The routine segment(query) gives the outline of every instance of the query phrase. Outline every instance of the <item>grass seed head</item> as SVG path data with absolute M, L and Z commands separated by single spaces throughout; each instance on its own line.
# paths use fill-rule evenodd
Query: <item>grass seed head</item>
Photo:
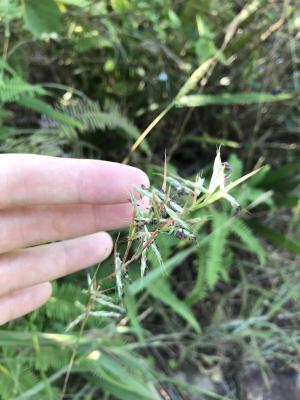
M 149 205 L 146 210 L 142 210 L 139 206 L 136 198 L 131 196 L 130 201 L 134 208 L 134 215 L 128 238 L 128 243 L 136 242 L 134 246 L 129 245 L 130 251 L 126 252 L 125 260 L 129 256 L 129 259 L 123 261 L 117 251 L 114 259 L 116 284 L 119 297 L 123 298 L 124 286 L 123 279 L 129 281 L 128 277 L 127 268 L 131 262 L 140 262 L 140 274 L 142 278 L 145 275 L 149 267 L 148 258 L 149 250 L 152 252 L 160 267 L 164 268 L 163 260 L 159 249 L 156 242 L 157 238 L 162 234 L 167 234 L 175 237 L 180 240 L 196 240 L 197 236 L 194 232 L 197 227 L 191 214 L 194 209 L 206 207 L 211 204 L 222 198 L 228 201 L 234 210 L 234 215 L 239 215 L 241 211 L 240 205 L 234 197 L 228 193 L 227 183 L 230 178 L 232 167 L 228 162 L 222 162 L 219 146 L 214 162 L 212 175 L 208 187 L 205 187 L 205 180 L 199 173 L 194 180 L 189 180 L 174 176 L 167 176 L 165 166 L 164 183 L 162 188 L 148 187 L 144 185 L 135 185 L 134 187 L 141 197 L 145 197 L 149 200 Z M 202 217 L 199 224 L 203 223 Z M 132 251 L 135 253 L 130 257 Z

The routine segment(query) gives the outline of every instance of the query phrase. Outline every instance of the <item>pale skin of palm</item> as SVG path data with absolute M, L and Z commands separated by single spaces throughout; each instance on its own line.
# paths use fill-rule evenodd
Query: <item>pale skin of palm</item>
M 130 193 L 137 196 L 132 185 L 149 185 L 148 179 L 144 172 L 136 168 L 116 163 L 96 160 L 70 159 L 24 154 L 0 154 L 0 325 L 29 313 L 44 304 L 51 295 L 51 281 L 98 263 L 108 257 L 113 247 L 112 239 L 106 231 L 125 227 L 130 223 L 133 213 L 132 205 L 129 201 Z M 146 207 L 145 202 L 142 198 L 140 207 Z

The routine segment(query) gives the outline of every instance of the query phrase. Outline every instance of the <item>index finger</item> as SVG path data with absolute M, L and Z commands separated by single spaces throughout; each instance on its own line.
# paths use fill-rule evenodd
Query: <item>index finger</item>
M 136 168 L 112 162 L 97 160 L 74 159 L 24 154 L 6 154 L 0 156 L 0 208 L 19 206 L 54 204 L 79 203 L 106 204 L 127 202 L 130 195 L 133 191 L 133 184 L 149 184 L 148 178 L 144 172 Z

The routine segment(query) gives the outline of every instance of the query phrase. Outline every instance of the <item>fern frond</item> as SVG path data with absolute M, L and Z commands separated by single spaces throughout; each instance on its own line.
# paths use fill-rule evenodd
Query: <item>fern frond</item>
M 205 267 L 206 282 L 207 282 L 209 288 L 213 289 L 218 279 L 220 272 L 223 267 L 223 257 L 226 244 L 226 240 L 229 232 L 226 222 L 228 218 L 225 214 L 214 212 L 212 218 L 212 232 L 208 247 L 207 257 L 207 261 Z
M 18 103 L 25 107 L 33 110 L 45 115 L 52 120 L 59 122 L 61 125 L 65 125 L 69 127 L 76 128 L 74 127 L 80 128 L 82 127 L 79 121 L 57 110 L 44 101 L 31 96 L 21 96 L 18 99 Z
M 46 371 L 50 368 L 56 369 L 60 369 L 68 364 L 70 357 L 71 352 L 69 349 L 61 348 L 55 348 L 52 346 L 42 346 L 38 352 L 36 352 L 34 361 L 36 362 L 34 366 L 36 370 L 41 371 Z
M 135 140 L 139 137 L 139 131 L 131 121 L 127 117 L 123 115 L 117 104 L 111 101 L 106 102 L 102 111 L 100 105 L 95 101 L 79 99 L 74 102 L 67 105 L 61 105 L 57 106 L 58 112 L 78 121 L 80 124 L 79 131 L 82 132 L 110 129 L 111 130 L 121 131 L 127 134 L 131 138 Z M 63 123 L 59 126 L 66 135 L 75 133 L 68 124 Z M 143 150 L 148 153 L 150 151 L 146 141 L 143 145 Z M 48 119 L 48 124 L 52 125 L 51 119 L 55 121 L 56 117 Z
M 223 259 L 222 267 L 220 271 L 220 275 L 222 280 L 227 283 L 229 282 L 229 270 L 232 264 L 233 257 L 233 253 L 229 247 L 227 247 Z
M 10 400 L 17 397 L 15 396 L 23 393 L 22 392 L 26 390 L 38 382 L 38 378 L 32 371 L 27 368 L 23 366 L 18 365 L 17 361 L 9 363 L 10 367 L 4 375 L 0 369 L 0 398 L 4 400 Z
M 192 305 L 204 298 L 207 293 L 206 274 L 205 264 L 206 256 L 205 250 L 204 248 L 200 255 L 198 255 L 197 266 L 198 269 L 196 281 L 193 288 L 188 294 L 185 300 L 188 305 Z
M 1 367 L 0 374 L 0 398 L 4 400 L 7 400 L 12 398 L 12 389 L 13 381 L 11 377 L 8 373 L 3 373 L 3 369 Z
M 6 103 L 16 101 L 23 95 L 45 95 L 46 91 L 39 85 L 33 85 L 26 82 L 18 76 L 14 76 L 14 77 L 0 81 L 0 103 Z
M 74 306 L 76 301 L 86 305 L 86 295 L 83 294 L 81 288 L 69 283 L 64 283 L 62 286 L 56 289 L 48 302 L 44 307 L 44 311 L 48 318 L 55 319 L 62 322 L 68 322 L 74 319 L 78 316 L 78 308 Z
M 259 241 L 254 235 L 251 230 L 244 222 L 239 219 L 236 218 L 233 222 L 230 227 L 231 232 L 233 233 L 246 245 L 247 249 L 254 253 L 258 258 L 262 266 L 265 263 L 266 255 L 265 251 L 263 247 Z

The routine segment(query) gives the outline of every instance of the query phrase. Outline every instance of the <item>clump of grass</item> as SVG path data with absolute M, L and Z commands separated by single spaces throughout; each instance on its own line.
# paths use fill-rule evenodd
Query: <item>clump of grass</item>
M 114 253 L 114 271 L 104 279 L 115 279 L 118 296 L 122 303 L 124 295 L 125 281 L 130 281 L 128 267 L 135 262 L 140 262 L 140 274 L 143 279 L 148 269 L 148 260 L 150 252 L 153 254 L 159 266 L 163 269 L 165 265 L 157 243 L 157 238 L 164 234 L 171 235 L 183 241 L 197 241 L 197 230 L 203 221 L 203 217 L 195 215 L 197 210 L 205 208 L 221 199 L 228 201 L 232 208 L 232 215 L 240 215 L 241 207 L 235 198 L 229 194 L 229 191 L 258 172 L 259 168 L 230 183 L 231 164 L 221 161 L 220 148 L 217 148 L 216 156 L 214 161 L 212 175 L 207 185 L 201 174 L 197 174 L 194 181 L 184 179 L 178 176 L 168 175 L 166 161 L 164 168 L 162 188 L 139 186 L 134 186 L 140 196 L 148 198 L 148 207 L 144 210 L 140 208 L 137 198 L 133 196 L 129 197 L 134 209 L 128 234 L 126 247 L 123 256 L 118 250 L 118 237 L 115 244 Z M 88 317 L 120 319 L 125 315 L 125 310 L 109 297 L 105 296 L 101 291 L 101 284 L 96 281 L 97 270 L 93 278 L 89 280 L 89 288 L 90 298 L 86 309 L 73 321 L 69 325 L 67 329 L 70 330 L 80 324 L 78 340 L 83 333 Z M 77 351 L 77 344 L 73 351 L 65 379 L 61 398 L 63 398 Z
M 185 242 L 194 241 L 197 245 L 199 226 L 200 228 L 204 217 L 195 216 L 196 211 L 206 207 L 221 199 L 228 201 L 232 208 L 232 216 L 239 216 L 241 212 L 241 206 L 233 196 L 228 192 L 258 172 L 261 168 L 255 170 L 230 183 L 231 168 L 230 164 L 221 160 L 220 148 L 218 148 L 214 162 L 212 175 L 207 185 L 201 174 L 197 174 L 194 181 L 185 179 L 178 176 L 168 175 L 166 162 L 164 168 L 162 188 L 140 186 L 136 185 L 135 189 L 142 196 L 148 198 L 148 207 L 143 210 L 139 206 L 137 198 L 133 196 L 129 197 L 134 209 L 128 233 L 127 243 L 123 256 L 118 250 L 118 237 L 115 244 L 114 253 L 114 271 L 103 279 L 115 279 L 118 296 L 122 302 L 124 294 L 125 282 L 131 281 L 127 270 L 132 263 L 139 262 L 141 279 L 147 273 L 149 265 L 148 261 L 150 253 L 154 256 L 159 266 L 164 269 L 164 262 L 157 243 L 157 237 L 167 234 Z M 71 330 L 79 324 L 84 324 L 90 316 L 97 317 L 119 319 L 125 314 L 125 310 L 114 302 L 112 298 L 101 293 L 101 283 L 96 282 L 97 270 L 92 280 L 88 274 L 88 289 L 90 300 L 86 309 L 74 320 L 68 325 L 67 330 Z M 101 310 L 97 309 L 97 305 L 101 306 Z

